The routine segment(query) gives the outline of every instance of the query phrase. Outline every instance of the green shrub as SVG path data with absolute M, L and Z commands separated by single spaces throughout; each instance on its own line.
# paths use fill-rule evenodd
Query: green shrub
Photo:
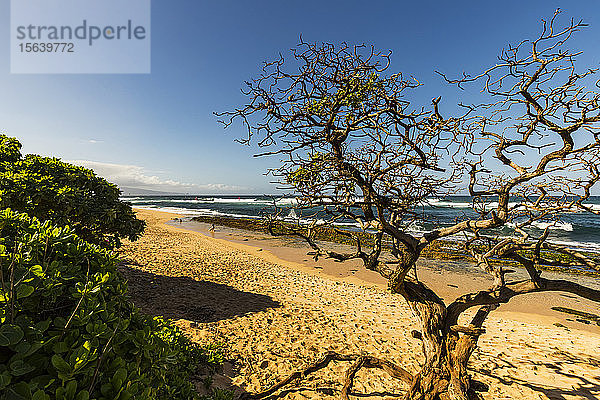
M 21 157 L 20 151 L 22 146 L 20 142 L 15 138 L 11 138 L 4 135 L 0 135 L 0 163 L 5 162 L 17 162 Z
M 70 225 L 81 239 L 107 247 L 119 246 L 121 238 L 137 239 L 143 232 L 146 223 L 137 219 L 129 204 L 119 200 L 120 192 L 117 186 L 96 175 L 90 170 L 63 162 L 58 159 L 31 155 L 22 156 L 20 152 L 21 144 L 15 139 L 0 134 L 0 209 L 10 208 L 16 211 L 24 212 L 43 221 L 49 220 L 58 226 Z
M 126 284 L 116 268 L 119 261 L 114 253 L 81 240 L 70 227 L 57 228 L 50 221 L 42 222 L 23 213 L 5 210 L 0 215 L 0 399 L 52 399 L 63 400 L 110 399 L 185 399 L 197 397 L 188 378 L 200 364 L 216 366 L 221 354 L 213 348 L 203 349 L 191 343 L 177 330 L 159 318 L 151 318 L 140 313 L 126 298 Z

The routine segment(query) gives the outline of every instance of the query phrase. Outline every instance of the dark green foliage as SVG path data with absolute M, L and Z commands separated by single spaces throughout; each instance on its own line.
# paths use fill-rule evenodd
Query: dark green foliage
M 119 246 L 121 237 L 135 240 L 143 233 L 145 222 L 136 219 L 130 205 L 119 200 L 120 191 L 117 186 L 96 175 L 90 170 L 63 162 L 58 159 L 32 155 L 20 156 L 20 143 L 15 139 L 0 135 L 0 209 L 9 208 L 20 212 L 24 212 L 43 221 L 49 220 L 58 226 L 70 225 L 81 238 L 89 242 L 108 247 Z
M 146 223 L 136 219 L 130 205 L 119 200 L 120 190 L 91 171 L 56 159 L 30 155 L 23 157 L 20 152 L 21 144 L 15 139 L 0 135 L 0 258 L 0 400 L 17 399 L 67 399 L 71 400 L 104 399 L 189 399 L 198 397 L 189 378 L 199 367 L 213 369 L 222 362 L 222 353 L 218 347 L 201 348 L 193 344 L 166 321 L 141 314 L 126 297 L 126 283 L 116 269 L 119 260 L 109 249 L 119 245 L 121 238 L 137 239 L 143 232 Z
M 219 352 L 213 348 L 202 349 L 193 344 L 178 331 L 159 318 L 148 317 L 140 313 L 126 298 L 126 284 L 116 268 L 119 261 L 114 253 L 81 240 L 70 227 L 58 228 L 48 221 L 42 223 L 26 214 L 4 209 L 0 214 L 0 399 L 76 399 L 185 399 L 197 397 L 188 376 L 200 365 L 216 366 L 221 361 Z
M 13 163 L 19 160 L 21 157 L 20 148 L 21 150 L 21 143 L 17 139 L 8 137 L 4 135 L 0 135 L 0 163 L 6 162 Z

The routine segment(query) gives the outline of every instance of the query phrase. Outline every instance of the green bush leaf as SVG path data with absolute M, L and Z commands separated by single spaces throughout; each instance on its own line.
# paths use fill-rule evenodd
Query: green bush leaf
M 44 274 L 43 269 L 41 265 L 35 265 L 31 267 L 29 269 L 35 276 L 40 277 L 44 277 Z
M 46 394 L 43 390 L 40 389 L 35 392 L 32 397 L 32 400 L 50 400 L 50 396 Z
M 57 317 L 56 317 L 54 321 L 54 325 L 58 328 L 64 328 L 66 325 L 67 320 L 64 318 L 59 316 Z
M 51 361 L 52 365 L 60 372 L 66 374 L 70 373 L 71 372 L 71 368 L 69 364 L 60 356 L 56 354 L 52 356 Z
M 31 390 L 27 382 L 20 382 L 15 385 L 11 387 L 7 390 L 6 397 L 5 395 L 6 400 L 31 400 L 32 398 Z
M 74 400 L 76 392 L 77 386 L 77 382 L 73 380 L 67 383 L 65 393 L 65 398 L 68 400 Z
M 35 324 L 35 328 L 39 330 L 40 332 L 44 332 L 49 328 L 51 321 L 50 319 L 46 319 L 48 320 L 41 321 Z
M 30 296 L 34 291 L 34 287 L 27 285 L 23 284 L 18 286 L 16 292 L 17 296 L 17 299 L 25 298 Z
M 101 392 L 104 397 L 109 397 L 109 396 L 113 389 L 112 385 L 110 383 L 106 383 L 101 386 Z
M 75 400 L 89 400 L 89 392 L 86 390 L 81 390 L 77 395 Z
M 115 390 L 119 390 L 123 385 L 124 382 L 127 377 L 127 370 L 124 368 L 119 368 L 115 373 L 111 382 Z
M 57 353 L 64 353 L 68 351 L 70 349 L 65 341 L 60 341 L 62 342 L 57 342 L 53 347 L 53 351 Z
M 10 384 L 12 378 L 10 373 L 8 371 L 4 371 L 1 375 L 0 373 L 0 390 L 4 389 L 6 387 Z
M 16 345 L 15 345 L 13 349 L 22 356 L 24 356 L 30 350 L 32 346 L 28 342 L 24 341 L 21 341 L 21 342 Z
M 9 346 L 17 344 L 24 336 L 23 330 L 17 325 L 11 324 L 5 324 L 0 327 L 0 346 Z
M 14 376 L 19 376 L 24 375 L 35 370 L 35 367 L 34 367 L 20 359 L 17 360 L 12 362 L 10 365 L 11 374 Z

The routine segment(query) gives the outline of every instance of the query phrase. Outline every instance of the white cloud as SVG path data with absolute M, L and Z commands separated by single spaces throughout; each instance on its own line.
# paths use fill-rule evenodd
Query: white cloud
M 65 162 L 67 162 L 94 170 L 95 173 L 105 178 L 110 182 L 114 183 L 121 187 L 181 193 L 189 193 L 232 192 L 239 192 L 243 190 L 243 187 L 216 183 L 203 184 L 185 183 L 169 179 L 162 179 L 157 176 L 149 174 L 144 167 L 134 165 L 130 165 L 107 163 L 85 160 L 70 160 Z
M 103 141 L 101 140 L 92 139 L 88 140 L 88 143 L 92 144 L 96 144 L 103 143 Z

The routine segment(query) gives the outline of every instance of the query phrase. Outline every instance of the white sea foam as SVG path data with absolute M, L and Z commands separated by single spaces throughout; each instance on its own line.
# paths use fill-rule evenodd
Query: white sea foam
M 550 243 L 565 246 L 571 248 L 573 248 L 595 252 L 600 252 L 600 243 L 588 242 L 583 242 L 567 240 L 556 240 L 552 239 L 547 241 Z
M 406 228 L 406 229 L 409 233 L 416 234 L 423 234 L 429 232 L 429 230 L 425 229 L 422 225 L 417 222 L 411 222 Z
M 166 212 L 179 214 L 193 216 L 217 216 L 222 217 L 245 218 L 258 218 L 260 217 L 247 215 L 231 213 L 225 213 L 214 210 L 208 209 L 194 209 L 175 207 L 171 207 L 149 206 L 139 205 L 141 206 L 134 206 L 135 208 Z
M 217 197 L 211 198 L 179 199 L 145 199 L 137 197 L 129 199 L 122 198 L 126 201 L 132 201 L 140 203 L 149 203 L 153 204 L 160 203 L 171 203 L 194 204 L 227 204 L 250 205 L 265 205 L 263 206 L 273 205 L 273 200 L 254 198 L 223 198 Z M 297 199 L 293 198 L 283 198 L 275 200 L 277 205 L 294 205 L 298 203 Z
M 340 227 L 356 228 L 360 228 L 362 226 L 357 222 L 333 222 L 332 225 Z M 317 221 L 317 225 L 323 225 L 326 223 L 325 220 L 321 219 Z
M 573 232 L 574 229 L 572 224 L 567 222 L 558 221 L 550 222 L 543 222 L 535 221 L 530 224 L 535 228 L 542 230 L 549 228 L 549 230 L 560 230 L 568 232 Z M 511 222 L 506 223 L 506 227 L 515 228 L 518 224 Z
M 472 204 L 468 202 L 449 201 L 438 199 L 427 199 L 426 204 L 431 206 L 433 207 L 456 208 L 470 208 Z
M 456 208 L 460 209 L 469 208 L 474 208 L 479 209 L 483 207 L 485 210 L 489 211 L 497 208 L 499 204 L 497 201 L 492 201 L 484 203 L 475 203 L 464 201 L 454 201 L 451 199 L 434 199 L 427 199 L 426 204 L 432 207 L 447 208 Z M 509 202 L 508 205 L 509 209 L 522 210 L 527 209 L 528 207 L 527 203 L 517 202 Z M 600 205 L 591 205 L 592 208 L 600 210 Z M 542 204 L 541 207 L 548 207 L 552 206 L 552 204 Z
M 594 211 L 600 211 L 600 204 L 594 204 L 584 203 L 584 205 Z M 581 211 L 582 210 L 576 207 L 575 206 L 574 210 L 579 211 Z
M 533 222 L 532 225 L 537 228 L 543 230 L 547 228 L 551 230 L 561 230 L 569 232 L 573 232 L 573 226 L 572 224 L 567 222 L 556 221 L 554 222 Z

